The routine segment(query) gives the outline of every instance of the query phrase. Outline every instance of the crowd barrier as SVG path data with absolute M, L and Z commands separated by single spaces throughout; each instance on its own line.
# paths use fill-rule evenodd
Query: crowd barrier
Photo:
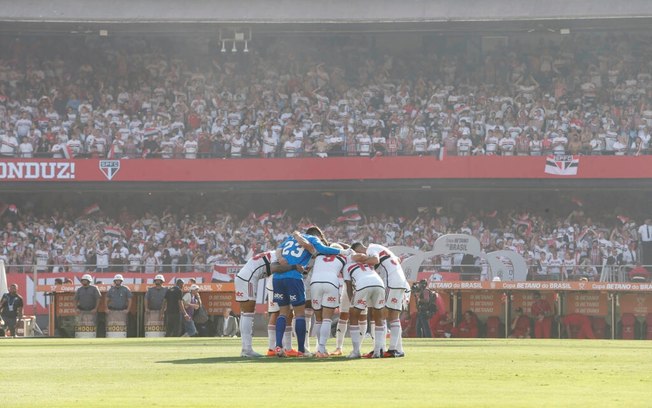
M 448 311 L 455 317 L 457 322 L 461 321 L 464 311 L 473 311 L 485 327 L 497 318 L 501 328 L 499 337 L 509 337 L 510 327 L 516 308 L 522 308 L 526 315 L 530 315 L 536 292 L 552 306 L 553 312 L 549 318 L 554 320 L 556 337 L 563 337 L 562 317 L 577 314 L 587 316 L 591 319 L 597 338 L 624 339 L 652 339 L 652 283 L 615 282 L 486 282 L 456 281 L 454 282 L 431 282 L 428 287 L 442 297 Z
M 51 300 L 48 306 L 49 326 L 49 335 L 54 336 L 57 331 L 62 335 L 79 338 L 92 338 L 98 335 L 99 329 L 97 321 L 101 315 L 104 322 L 102 336 L 109 338 L 123 338 L 128 336 L 143 337 L 163 337 L 165 333 L 165 325 L 164 318 L 159 311 L 146 311 L 144 307 L 144 298 L 147 288 L 154 285 L 150 283 L 128 283 L 124 285 L 129 288 L 133 296 L 131 308 L 125 311 L 107 310 L 106 305 L 106 294 L 111 286 L 110 284 L 97 284 L 102 296 L 97 314 L 78 311 L 74 299 L 75 293 L 80 284 L 73 284 L 39 285 L 35 289 L 39 292 L 48 293 Z M 200 296 L 203 304 L 209 316 L 222 316 L 228 307 L 239 313 L 239 308 L 235 298 L 234 287 L 233 283 L 198 283 Z M 188 291 L 190 286 L 186 285 L 183 291 Z

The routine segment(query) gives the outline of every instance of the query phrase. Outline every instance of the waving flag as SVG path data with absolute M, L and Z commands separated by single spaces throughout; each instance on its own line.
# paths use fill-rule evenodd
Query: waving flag
M 69 160 L 73 158 L 74 156 L 72 149 L 68 144 L 63 144 L 62 147 L 62 151 L 65 158 Z
M 280 219 L 284 217 L 287 211 L 288 210 L 281 210 L 283 211 L 279 211 L 271 215 L 271 218 L 274 219 Z
M 630 218 L 626 216 L 622 215 L 618 215 L 616 218 L 624 224 L 628 223 L 630 220 Z
M 345 214 L 355 213 L 359 211 L 359 208 L 357 204 L 352 204 L 342 209 L 342 213 Z
M 124 231 L 121 229 L 117 227 L 113 227 L 109 226 L 104 228 L 104 232 L 105 234 L 114 238 L 120 238 L 124 236 Z
M 574 198 L 571 198 L 571 201 L 577 205 L 579 207 L 583 207 L 583 201 L 576 197 L 572 197 Z
M 100 206 L 96 203 L 90 206 L 85 208 L 83 212 L 84 217 L 85 216 L 88 216 L 92 214 L 100 211 Z
M 341 216 L 336 219 L 336 222 L 358 222 L 362 221 L 362 217 L 361 215 L 356 213 L 356 214 L 347 215 Z

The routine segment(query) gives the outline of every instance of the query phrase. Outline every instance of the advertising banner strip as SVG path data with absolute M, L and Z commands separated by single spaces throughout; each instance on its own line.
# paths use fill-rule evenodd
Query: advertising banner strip
M 0 163 L 0 181 L 23 182 L 59 181 L 64 182 L 242 182 L 275 181 L 365 180 L 428 179 L 652 179 L 652 156 L 581 156 L 581 167 L 576 166 L 578 159 L 571 155 L 569 165 L 558 171 L 552 171 L 551 162 L 545 157 L 504 157 L 496 156 L 448 157 L 443 162 L 434 157 L 416 157 L 412 156 L 382 157 L 371 158 L 352 157 L 277 159 L 197 159 L 193 160 L 173 159 L 147 159 L 115 160 L 87 159 L 3 159 Z

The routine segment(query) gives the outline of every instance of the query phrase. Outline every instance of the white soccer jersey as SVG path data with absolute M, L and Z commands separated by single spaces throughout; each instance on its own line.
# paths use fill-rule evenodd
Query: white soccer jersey
M 293 142 L 289 140 L 287 140 L 284 144 L 283 149 L 285 152 L 286 157 L 291 158 L 298 157 L 301 146 L 301 141 L 297 140 Z
M 498 144 L 499 142 L 498 138 L 494 136 L 489 136 L 491 137 L 487 137 L 485 142 L 486 152 L 488 155 L 492 155 L 496 153 Z
M 276 251 L 269 251 L 257 254 L 250 258 L 247 262 L 237 274 L 237 278 L 248 282 L 253 279 L 257 280 L 265 277 L 269 271 L 269 265 L 277 261 L 276 255 Z
M 426 151 L 426 148 L 428 144 L 427 139 L 423 136 L 418 136 L 420 137 L 416 137 L 413 141 L 413 145 L 414 151 L 418 153 L 422 153 Z
M 234 137 L 230 140 L 231 146 L 231 156 L 234 157 L 241 157 L 243 148 L 245 144 L 245 139 L 241 137 L 240 138 Z
M 184 148 L 185 158 L 188 159 L 194 159 L 197 157 L 198 145 L 197 141 L 193 140 L 187 140 L 184 144 Z
M 318 255 L 315 259 L 312 270 L 310 284 L 319 282 L 332 284 L 334 287 L 339 288 L 339 275 L 346 263 L 347 263 L 346 258 L 338 255 Z
M 35 251 L 35 254 L 37 269 L 41 271 L 47 269 L 47 266 L 49 258 L 49 254 L 47 251 L 41 250 L 40 249 Z
M 377 271 L 387 288 L 406 289 L 409 287 L 403 270 L 400 263 L 400 259 L 391 251 L 387 248 L 378 244 L 369 244 L 367 251 L 367 256 L 378 256 L 380 263 L 377 269 Z
M 542 141 L 540 140 L 531 140 L 529 145 L 530 149 L 530 155 L 534 156 L 538 156 L 541 155 L 543 148 Z
M 19 146 L 19 156 L 23 158 L 32 158 L 34 149 L 32 144 L 27 142 L 25 143 L 21 143 Z
M 270 154 L 275 152 L 276 148 L 277 142 L 271 135 L 267 134 L 265 134 L 263 138 L 263 144 L 262 149 L 264 154 Z
M 19 136 L 26 136 L 31 128 L 32 124 L 32 121 L 28 119 L 20 119 L 15 122 L 15 127 L 16 131 Z
M 361 156 L 369 156 L 371 149 L 371 138 L 366 134 L 360 134 L 356 136 L 356 138 L 358 145 L 358 151 Z
M 464 156 L 469 155 L 471 147 L 472 147 L 472 141 L 468 137 L 464 137 L 459 139 L 458 140 L 457 145 L 458 153 L 459 155 Z
M 368 287 L 378 287 L 385 288 L 383 281 L 371 266 L 365 264 L 357 263 L 351 261 L 345 265 L 343 276 L 345 281 L 350 281 L 355 289 L 356 292 Z
M 107 249 L 97 249 L 96 254 L 96 267 L 99 268 L 107 268 L 109 265 L 109 250 Z
M 499 144 L 500 147 L 503 155 L 508 156 L 509 156 L 513 155 L 515 144 L 515 140 L 509 137 L 504 137 L 500 139 Z
M 173 154 L 174 147 L 174 143 L 172 141 L 168 140 L 163 140 L 160 145 L 161 153 L 161 158 L 168 159 L 172 158 Z

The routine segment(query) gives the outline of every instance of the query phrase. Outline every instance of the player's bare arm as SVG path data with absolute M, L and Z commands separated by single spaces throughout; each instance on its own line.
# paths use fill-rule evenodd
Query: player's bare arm
M 360 263 L 366 264 L 372 266 L 374 266 L 380 263 L 380 259 L 377 255 L 371 256 L 364 254 L 360 253 L 356 253 L 356 254 L 352 256 L 353 261 Z
M 285 263 L 283 263 L 275 262 L 270 265 L 270 270 L 272 274 L 288 272 L 289 271 L 295 269 L 303 273 L 303 267 L 300 265 L 288 265 L 286 260 Z M 282 256 L 279 260 L 283 259 Z

